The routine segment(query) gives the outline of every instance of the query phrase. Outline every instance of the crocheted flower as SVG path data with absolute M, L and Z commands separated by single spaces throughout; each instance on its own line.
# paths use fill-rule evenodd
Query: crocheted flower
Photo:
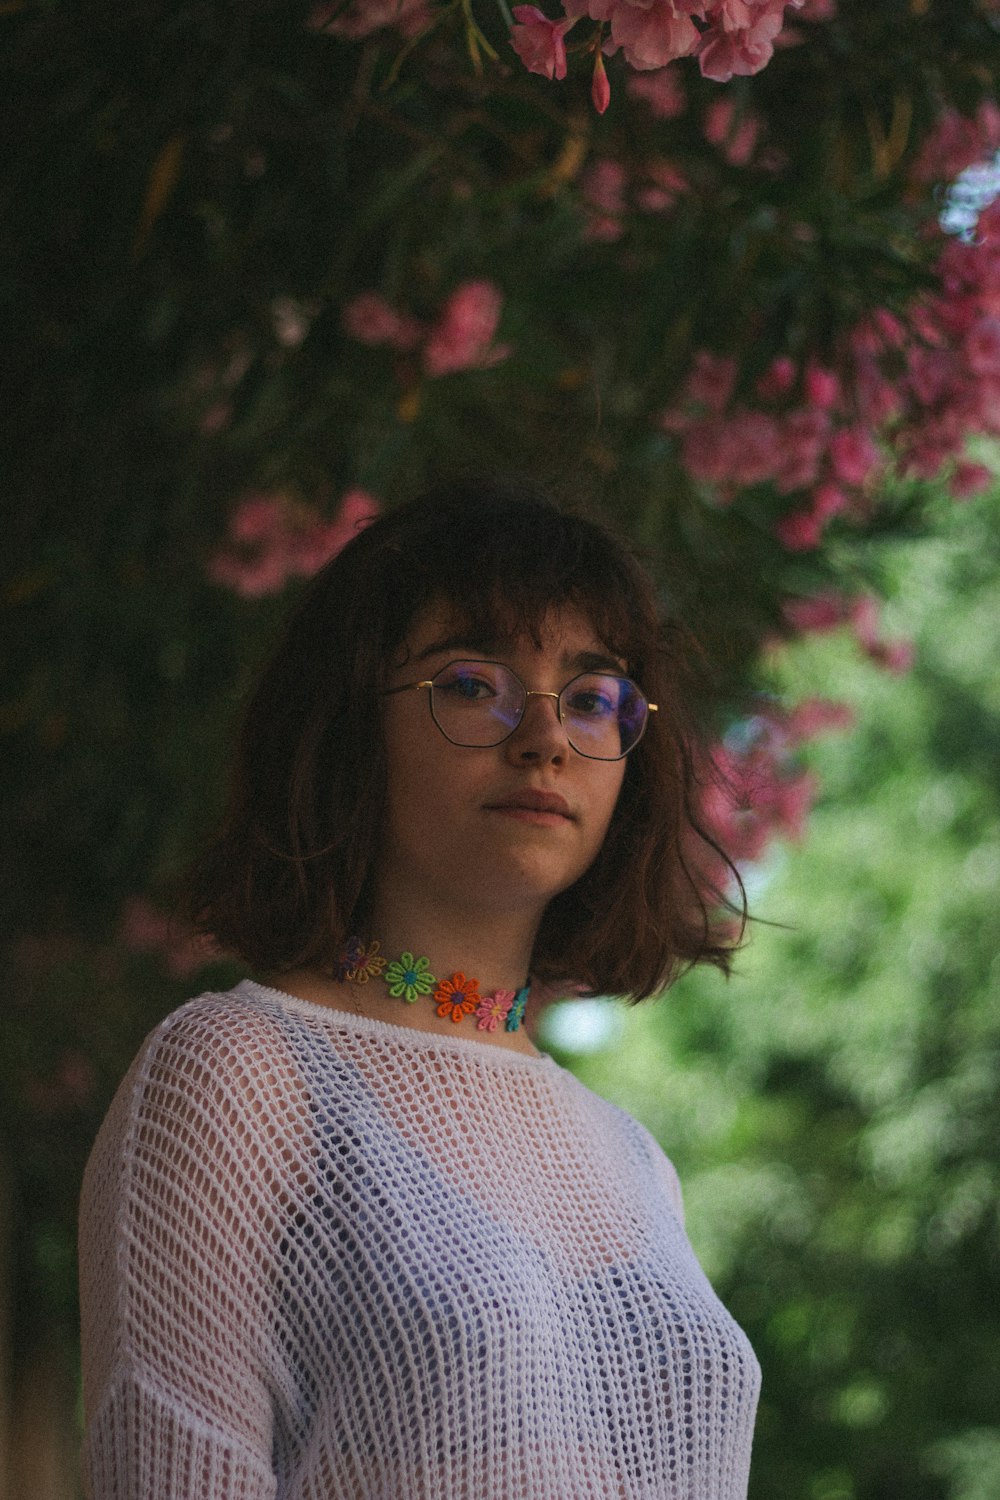
M 366 949 L 361 945 L 355 964 L 346 977 L 351 980 L 358 983 L 366 983 L 373 977 L 378 977 L 386 967 L 386 958 L 379 953 L 380 943 L 376 938 Z
M 517 1031 L 522 1023 L 530 989 L 530 984 L 521 988 L 517 993 L 514 998 L 506 1019 L 505 1030 L 509 1032 Z
M 392 997 L 403 998 L 410 1003 L 415 1002 L 419 996 L 431 993 L 437 981 L 435 976 L 429 972 L 429 959 L 423 956 L 415 957 L 411 952 L 403 952 L 398 959 L 389 963 L 383 976 Z
M 434 998 L 437 1003 L 437 1014 L 442 1017 L 449 1017 L 454 1022 L 460 1022 L 464 1016 L 474 1012 L 480 1000 L 477 978 L 469 978 L 457 971 L 448 979 L 442 980 L 435 992 Z
M 365 951 L 363 942 L 356 936 L 348 938 L 340 952 L 333 968 L 334 977 L 341 981 L 347 979 L 352 973 Z
M 494 994 L 482 997 L 476 1011 L 477 1029 L 486 1031 L 495 1032 L 503 1021 L 505 1022 L 515 998 L 515 992 L 508 990 L 498 990 Z

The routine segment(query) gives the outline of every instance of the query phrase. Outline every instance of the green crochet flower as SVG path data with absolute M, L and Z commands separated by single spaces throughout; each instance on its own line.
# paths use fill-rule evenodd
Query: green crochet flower
M 412 953 L 405 952 L 387 966 L 383 976 L 393 998 L 404 998 L 412 1004 L 421 995 L 426 995 L 432 992 L 437 982 L 436 977 L 429 972 L 429 959 L 423 956 L 416 959 Z

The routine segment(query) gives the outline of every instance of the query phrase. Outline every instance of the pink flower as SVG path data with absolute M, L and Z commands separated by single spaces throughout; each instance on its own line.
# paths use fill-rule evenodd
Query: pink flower
M 711 412 L 721 413 L 729 403 L 735 386 L 737 367 L 735 358 L 729 355 L 719 355 L 707 350 L 696 351 L 685 388 L 688 398 L 703 405 Z
M 505 1023 L 515 998 L 515 992 L 508 990 L 498 990 L 494 994 L 481 997 L 476 1011 L 477 1029 L 494 1032 Z
M 970 119 L 949 108 L 939 116 L 935 129 L 925 139 L 914 173 L 915 181 L 922 183 L 951 182 L 966 168 L 989 157 L 1000 145 L 1000 110 L 993 100 L 985 100 L 979 107 L 975 116 Z
M 956 466 L 949 483 L 949 489 L 953 498 L 960 500 L 967 499 L 989 488 L 994 481 L 995 476 L 991 470 L 982 464 L 965 461 L 961 461 Z
M 857 486 L 862 485 L 878 462 L 878 452 L 868 431 L 860 427 L 841 429 L 834 434 L 830 443 L 830 458 L 832 471 L 835 478 L 848 485 Z
M 806 400 L 810 406 L 823 411 L 830 411 L 840 399 L 840 382 L 836 374 L 811 359 L 806 366 L 803 378 L 803 387 Z
M 492 342 L 498 326 L 502 304 L 501 292 L 493 283 L 485 280 L 464 282 L 453 292 L 446 302 L 437 325 L 432 329 L 423 350 L 423 364 L 427 373 L 433 377 L 474 368 L 483 368 L 498 363 L 510 353 L 510 346 L 494 346 Z
M 352 299 L 342 310 L 341 321 L 344 331 L 351 337 L 363 343 L 374 346 L 386 344 L 402 351 L 410 350 L 421 339 L 422 327 L 415 319 L 396 312 L 382 296 L 375 292 L 364 292 Z
M 513 8 L 513 14 L 518 22 L 511 31 L 511 43 L 527 70 L 552 79 L 562 80 L 566 78 L 567 65 L 564 35 L 575 23 L 575 19 L 567 18 L 557 21 L 550 20 L 536 6 L 520 5 Z
M 592 80 L 592 100 L 594 107 L 598 114 L 603 115 L 608 107 L 611 98 L 610 87 L 607 76 L 602 53 L 598 50 L 595 57 L 595 63 Z
M 840 627 L 851 617 L 852 602 L 842 595 L 831 590 L 806 598 L 785 600 L 782 611 L 787 622 L 794 629 L 802 633 L 825 633 Z
M 364 525 L 371 523 L 380 511 L 377 502 L 364 491 L 357 489 L 346 492 L 335 520 L 327 521 L 313 509 L 284 495 L 250 495 L 242 500 L 231 515 L 227 540 L 209 559 L 207 571 L 212 581 L 248 600 L 279 592 L 292 577 L 311 577 L 346 545 Z
M 727 416 L 714 416 L 693 424 L 683 438 L 681 456 L 685 466 L 694 477 L 705 482 L 737 487 L 760 483 L 772 477 L 775 471 L 779 434 L 778 423 L 766 413 L 747 410 L 738 410 Z
M 911 670 L 915 657 L 915 648 L 913 642 L 902 638 L 884 642 L 871 654 L 873 659 L 893 675 L 904 675 Z
M 831 483 L 824 483 L 817 487 L 813 496 L 813 508 L 815 513 L 825 521 L 847 509 L 849 503 L 847 495 L 838 487 Z
M 822 539 L 823 521 L 814 511 L 795 511 L 784 516 L 775 524 L 775 534 L 787 550 L 797 552 L 815 549 Z
M 792 358 L 782 354 L 774 359 L 756 383 L 755 389 L 762 400 L 776 401 L 789 394 L 795 383 L 797 370 Z
M 847 507 L 847 497 L 833 485 L 821 485 L 814 494 L 812 505 L 809 509 L 792 512 L 781 518 L 775 525 L 775 534 L 789 551 L 807 551 L 819 547 L 827 521 Z
M 745 4 L 743 0 L 725 0 L 713 15 L 713 24 L 700 36 L 698 48 L 699 66 L 703 76 L 718 82 L 727 82 L 735 75 L 747 76 L 757 73 L 769 62 L 773 54 L 775 38 L 782 28 L 784 0 L 766 0 L 760 5 Z
M 987 315 L 976 321 L 966 337 L 964 351 L 969 368 L 974 374 L 984 376 L 995 376 L 1000 374 L 1000 317 Z
M 679 16 L 670 0 L 652 0 L 649 5 L 633 4 L 620 0 L 611 17 L 611 50 L 621 48 L 629 65 L 640 71 L 660 68 L 677 58 L 689 55 L 697 49 L 700 37 L 692 22 L 685 17 Z
M 749 109 L 738 110 L 736 101 L 731 96 L 721 96 L 711 102 L 706 111 L 703 126 L 705 137 L 712 144 L 719 147 L 727 161 L 733 166 L 744 166 L 750 161 L 756 147 L 761 127 L 761 118 Z
M 676 70 L 668 66 L 629 77 L 625 86 L 630 96 L 642 99 L 656 119 L 669 119 L 678 117 L 686 109 L 686 98 Z
M 790 741 L 794 744 L 813 739 L 822 734 L 849 730 L 856 723 L 856 714 L 848 704 L 818 697 L 814 697 L 802 701 L 793 708 L 788 716 L 786 728 Z
M 829 437 L 829 421 L 825 413 L 817 410 L 798 409 L 788 412 L 778 421 L 774 476 L 775 486 L 782 495 L 812 485 L 816 480 Z
M 901 638 L 889 640 L 882 635 L 878 601 L 872 595 L 862 595 L 853 601 L 850 610 L 850 621 L 858 644 L 870 659 L 890 672 L 897 675 L 907 672 L 912 665 L 915 653 L 912 642 Z
M 816 795 L 817 785 L 814 775 L 794 765 L 788 756 L 781 724 L 765 727 L 764 736 L 747 751 L 736 751 L 721 745 L 712 756 L 717 775 L 708 781 L 703 794 L 701 811 L 706 824 L 729 854 L 739 862 L 758 860 L 775 835 L 798 840 L 804 831 L 806 817 Z
M 583 173 L 580 184 L 583 201 L 587 214 L 586 238 L 608 243 L 620 238 L 623 232 L 622 217 L 626 211 L 625 192 L 626 178 L 624 168 L 616 161 L 605 158 L 593 161 Z
M 689 189 L 688 181 L 672 163 L 663 159 L 650 159 L 644 164 L 647 181 L 635 192 L 635 201 L 639 207 L 648 212 L 664 212 L 673 206 L 678 196 Z
M 318 521 L 303 526 L 289 538 L 290 570 L 301 577 L 310 577 L 334 557 L 367 525 L 377 518 L 379 511 L 378 503 L 363 490 L 353 489 L 344 495 L 338 515 L 331 522 Z

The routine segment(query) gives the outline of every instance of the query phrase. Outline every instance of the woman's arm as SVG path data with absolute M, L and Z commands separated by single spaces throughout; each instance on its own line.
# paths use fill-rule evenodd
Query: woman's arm
M 88 1162 L 81 1204 L 81 1295 L 86 1429 L 84 1464 L 90 1500 L 268 1500 L 277 1493 L 272 1461 L 273 1417 L 268 1376 L 274 1324 L 273 1246 L 281 1196 L 281 1158 L 275 1121 L 266 1119 L 265 1094 L 252 1086 L 239 1058 L 240 1038 L 232 1025 L 214 1028 L 211 1008 L 194 1004 L 170 1017 L 147 1043 L 116 1096 Z

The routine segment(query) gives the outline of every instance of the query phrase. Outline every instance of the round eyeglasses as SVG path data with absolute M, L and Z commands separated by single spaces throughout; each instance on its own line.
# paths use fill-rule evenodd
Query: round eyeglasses
M 645 730 L 649 713 L 657 711 L 657 705 L 649 703 L 637 685 L 625 676 L 600 672 L 586 672 L 573 677 L 559 693 L 527 689 L 511 668 L 495 661 L 457 660 L 446 665 L 430 679 L 408 683 L 383 691 L 383 697 L 409 690 L 427 690 L 433 720 L 448 740 L 463 747 L 491 747 L 501 744 L 512 735 L 522 720 L 530 696 L 552 698 L 570 746 L 584 757 L 610 761 L 622 759 L 637 745 Z

